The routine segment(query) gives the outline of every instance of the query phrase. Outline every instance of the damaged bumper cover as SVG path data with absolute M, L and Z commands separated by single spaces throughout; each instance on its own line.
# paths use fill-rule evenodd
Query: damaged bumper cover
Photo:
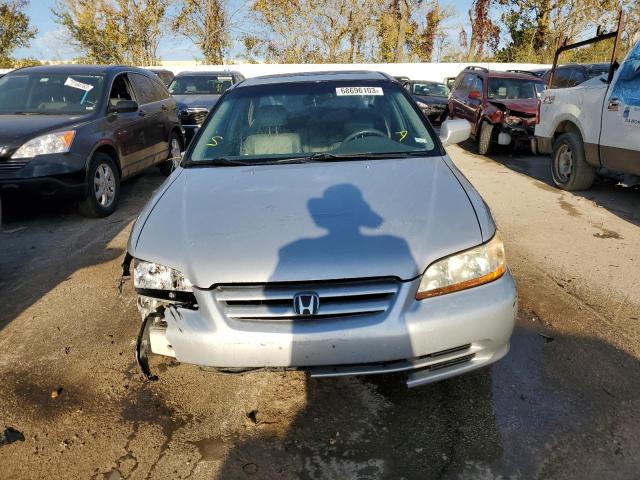
M 143 325 L 150 352 L 175 358 L 181 362 L 224 369 L 244 368 L 305 369 L 314 377 L 323 377 L 401 372 L 408 373 L 407 385 L 411 387 L 426 384 L 485 366 L 502 358 L 508 352 L 517 306 L 515 285 L 508 271 L 503 277 L 489 284 L 444 296 L 421 301 L 414 300 L 418 281 L 402 282 L 392 306 L 381 315 L 356 317 L 267 321 L 240 320 L 228 317 L 212 290 L 193 288 L 198 307 L 168 304 L 161 315 Z

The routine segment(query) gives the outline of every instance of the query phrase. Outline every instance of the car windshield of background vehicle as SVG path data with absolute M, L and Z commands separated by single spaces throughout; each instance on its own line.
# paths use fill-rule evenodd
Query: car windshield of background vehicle
M 432 83 L 414 83 L 413 88 L 413 94 L 418 95 L 429 96 L 444 97 L 448 97 L 450 93 L 449 89 L 446 85 L 442 84 Z
M 489 78 L 488 83 L 488 98 L 494 100 L 536 99 L 538 99 L 544 88 L 544 83 L 535 81 L 505 78 Z
M 47 114 L 56 115 L 79 114 L 89 114 L 96 109 L 101 98 L 104 80 L 103 75 L 68 74 L 40 72 L 36 73 L 25 72 L 6 75 L 0 79 L 0 114 Z
M 233 80 L 231 76 L 212 76 L 195 75 L 191 76 L 183 76 L 175 77 L 168 88 L 171 95 L 220 95 L 233 85 Z
M 205 125 L 187 163 L 209 161 L 219 159 L 240 161 L 244 163 L 264 163 L 287 159 L 303 161 L 319 154 L 330 154 L 335 161 L 361 155 L 440 155 L 432 131 L 425 124 L 400 85 L 385 82 L 341 81 L 337 82 L 310 82 L 246 87 L 233 90 L 226 96 Z

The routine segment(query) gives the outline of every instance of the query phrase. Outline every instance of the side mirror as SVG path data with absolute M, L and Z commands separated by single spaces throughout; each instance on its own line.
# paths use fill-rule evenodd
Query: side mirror
M 481 99 L 481 93 L 477 90 L 473 90 L 471 91 L 470 91 L 468 96 L 470 100 L 471 99 L 477 100 Z
M 111 111 L 117 113 L 122 113 L 135 112 L 139 109 L 137 102 L 133 100 L 121 100 L 113 107 L 112 107 Z
M 444 147 L 463 142 L 470 137 L 471 126 L 469 122 L 463 119 L 457 119 L 451 120 L 452 119 L 444 121 L 441 125 L 439 137 Z

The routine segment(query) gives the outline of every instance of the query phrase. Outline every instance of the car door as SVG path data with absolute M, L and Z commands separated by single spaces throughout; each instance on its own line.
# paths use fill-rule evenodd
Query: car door
M 468 73 L 460 74 L 454 85 L 454 89 L 451 95 L 451 112 L 455 118 L 465 118 L 466 113 L 465 106 L 468 96 L 469 90 L 472 84 L 475 75 Z
M 120 155 L 120 163 L 123 178 L 136 172 L 140 163 L 143 159 L 145 142 L 144 133 L 138 112 L 125 112 L 117 113 L 113 110 L 119 101 L 124 100 L 136 100 L 136 98 L 126 73 L 122 73 L 113 78 L 109 92 L 107 124 L 113 132 L 113 137 L 118 147 Z
M 139 168 L 142 169 L 157 163 L 160 154 L 167 151 L 167 139 L 164 132 L 162 102 L 156 99 L 153 85 L 150 79 L 143 75 L 138 73 L 130 72 L 128 76 L 133 86 L 140 108 L 138 113 L 139 117 L 140 127 L 143 133 L 143 140 L 144 146 L 141 160 Z
M 481 108 L 482 102 L 485 97 L 483 81 L 480 76 L 473 74 L 473 76 L 467 100 L 464 106 L 464 118 L 470 122 L 471 126 L 472 134 L 476 134 L 477 121 Z M 479 92 L 480 98 L 471 98 L 471 92 Z
M 631 174 L 640 175 L 640 42 L 638 42 L 628 55 L 616 73 L 611 86 L 606 94 L 602 116 L 602 123 L 600 141 L 600 156 L 602 164 L 609 169 Z

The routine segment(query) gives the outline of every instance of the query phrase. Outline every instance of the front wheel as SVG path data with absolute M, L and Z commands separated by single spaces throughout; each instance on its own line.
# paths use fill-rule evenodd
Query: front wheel
M 167 160 L 159 164 L 159 169 L 163 175 L 168 176 L 175 170 L 180 163 L 181 159 L 182 145 L 178 136 L 175 132 L 172 132 L 169 139 L 169 152 Z
M 479 154 L 484 155 L 490 154 L 492 138 L 493 136 L 494 126 L 488 122 L 484 121 L 481 125 L 479 140 Z
M 562 134 L 558 137 L 554 144 L 551 160 L 552 177 L 556 186 L 566 191 L 586 190 L 590 188 L 594 181 L 596 173 L 594 168 L 586 162 L 583 142 L 580 136 L 576 133 L 572 132 Z
M 83 214 L 90 217 L 106 217 L 115 211 L 120 197 L 120 179 L 118 170 L 112 158 L 104 153 L 98 152 L 92 157 L 87 174 L 88 191 L 88 195 L 80 205 L 80 209 Z

